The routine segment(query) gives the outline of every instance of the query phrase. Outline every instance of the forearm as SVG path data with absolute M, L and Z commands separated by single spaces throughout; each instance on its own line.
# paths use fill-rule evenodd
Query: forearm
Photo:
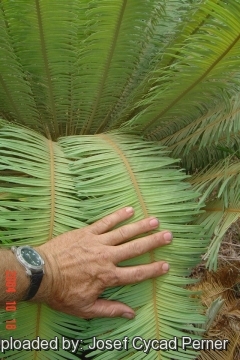
M 30 278 L 26 275 L 26 271 L 17 259 L 10 249 L 4 249 L 0 248 L 0 307 L 4 307 L 7 301 L 21 301 L 26 295 L 28 291 L 30 283 Z M 44 301 L 48 294 L 50 290 L 47 284 L 48 276 L 45 269 L 44 276 L 38 292 L 32 300 L 35 301 Z M 49 274 L 48 263 L 46 266 Z

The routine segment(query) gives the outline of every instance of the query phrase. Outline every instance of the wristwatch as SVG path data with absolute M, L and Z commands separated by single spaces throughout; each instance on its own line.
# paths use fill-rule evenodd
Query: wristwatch
M 31 277 L 30 278 L 30 286 L 26 295 L 23 300 L 28 300 L 32 298 L 37 292 L 40 286 L 44 273 L 44 261 L 41 256 L 36 250 L 29 246 L 23 246 L 15 247 L 17 246 L 12 246 L 11 248 L 12 252 L 16 255 L 18 261 L 25 267 L 27 276 Z

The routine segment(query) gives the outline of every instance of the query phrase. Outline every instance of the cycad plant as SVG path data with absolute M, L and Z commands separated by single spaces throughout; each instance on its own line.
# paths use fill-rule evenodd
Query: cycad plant
M 194 359 L 198 354 L 191 349 L 181 350 L 181 337 L 185 335 L 200 339 L 204 331 L 205 318 L 197 295 L 185 288 L 193 281 L 188 277 L 203 253 L 209 269 L 216 269 L 218 251 L 222 237 L 231 224 L 239 217 L 240 205 L 239 147 L 240 129 L 239 111 L 240 39 L 240 0 L 170 0 L 166 1 L 146 0 L 68 0 L 38 0 L 16 1 L 0 0 L 0 177 L 0 239 L 2 247 L 9 247 L 13 244 L 39 245 L 68 230 L 84 226 L 123 206 L 134 205 L 135 215 L 131 222 L 153 214 L 161 220 L 161 229 L 173 230 L 174 238 L 172 245 L 124 262 L 120 266 L 166 260 L 171 264 L 171 271 L 162 277 L 137 284 L 105 290 L 104 297 L 124 301 L 136 309 L 137 317 L 132 321 L 121 319 L 95 319 L 87 321 L 54 311 L 42 304 L 19 303 L 16 313 L 10 314 L 18 323 L 15 333 L 4 330 L 5 321 L 10 315 L 5 310 L 1 311 L 1 336 L 5 338 L 12 336 L 17 339 L 51 339 L 62 336 L 85 341 L 84 350 L 93 336 L 112 339 L 139 336 L 145 339 L 179 339 L 179 351 L 169 350 L 151 351 L 147 356 L 152 359 Z M 60 347 L 59 351 L 10 351 L 0 356 L 15 359 L 76 359 L 77 355 Z M 130 347 L 128 351 L 91 351 L 88 356 L 107 359 L 142 359 L 147 354 Z

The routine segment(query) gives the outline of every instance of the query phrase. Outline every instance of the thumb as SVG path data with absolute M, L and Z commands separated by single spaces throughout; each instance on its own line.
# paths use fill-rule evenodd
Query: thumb
M 123 317 L 129 319 L 133 319 L 135 316 L 135 312 L 128 306 L 123 303 L 116 301 L 112 301 L 104 299 L 97 299 L 93 306 L 91 308 L 91 313 L 92 317 Z

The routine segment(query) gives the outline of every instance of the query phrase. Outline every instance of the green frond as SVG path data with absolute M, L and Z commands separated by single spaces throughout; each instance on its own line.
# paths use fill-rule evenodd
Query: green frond
M 197 146 L 194 146 L 192 150 L 189 154 L 182 157 L 181 161 L 181 165 L 188 170 L 189 173 L 194 174 L 197 169 L 201 170 L 202 168 L 207 167 L 214 164 L 220 160 L 227 158 L 231 154 L 237 154 L 237 150 L 239 146 L 240 137 L 232 135 L 230 145 L 229 143 L 230 149 L 226 145 L 227 136 L 223 136 L 222 141 L 223 139 L 222 147 L 220 144 L 216 145 L 212 144 L 212 145 L 208 147 L 204 147 L 199 150 Z
M 205 255 L 204 254 L 203 259 L 207 260 L 206 265 L 209 269 L 216 271 L 218 262 L 218 254 L 221 242 L 226 232 L 234 222 L 238 220 L 240 216 L 240 197 L 236 195 L 233 188 L 229 192 L 228 207 L 224 207 L 224 200 L 222 199 L 209 202 L 205 208 L 206 213 L 200 217 L 196 223 L 202 225 L 207 231 L 208 235 L 213 235 L 212 240 Z
M 12 42 L 9 32 L 9 26 L 3 6 L 3 2 L 1 0 L 0 7 L 0 49 L 1 53 L 0 58 L 0 97 L 1 101 L 0 110 L 0 116 L 3 116 L 7 120 L 17 120 L 23 124 L 30 121 L 34 117 L 38 118 L 38 114 L 34 100 L 31 95 L 31 88 L 23 69 L 22 65 L 18 60 L 17 56 L 14 51 L 14 45 Z M 41 128 L 41 122 L 39 122 L 38 127 Z
M 108 116 L 111 120 L 105 129 L 118 129 L 121 124 L 132 117 L 136 110 L 136 105 L 150 90 L 155 79 L 152 79 L 150 69 L 152 72 L 159 62 L 159 58 L 165 55 L 165 48 L 178 32 L 178 28 L 177 27 L 189 10 L 189 1 L 182 1 L 179 5 L 179 1 L 169 0 L 159 6 L 155 5 L 155 9 L 149 22 L 147 29 L 149 34 L 142 40 L 146 41 L 142 43 L 140 56 L 137 60 L 135 67 L 116 105 Z M 97 132 L 104 129 L 100 128 Z
M 210 198 L 215 190 L 215 197 L 219 198 L 223 195 L 227 197 L 223 205 L 228 206 L 228 193 L 231 188 L 235 187 L 236 194 L 238 189 L 236 188 L 239 184 L 240 162 L 231 157 L 225 159 L 220 161 L 208 169 L 204 169 L 200 172 L 193 176 L 188 180 L 195 190 L 203 194 L 199 199 L 200 203 L 203 203 Z
M 115 128 L 129 119 L 139 112 L 136 108 L 136 105 L 154 88 L 161 79 L 155 75 L 157 69 L 160 70 L 171 66 L 176 60 L 176 58 L 179 53 L 179 47 L 187 37 L 197 32 L 209 16 L 202 11 L 198 1 L 192 1 L 190 4 L 189 1 L 180 1 L 170 0 L 166 2 L 165 9 L 165 15 L 157 24 L 153 40 L 154 44 L 154 50 L 150 54 L 150 58 L 146 73 L 139 84 L 136 84 L 134 90 L 130 94 L 128 102 L 133 104 L 133 108 L 132 112 L 122 111 L 118 111 L 119 120 L 114 125 Z M 169 53 L 169 48 L 174 49 L 176 46 L 176 51 L 175 55 Z M 146 60 L 149 58 L 145 55 Z
M 69 230 L 82 227 L 86 225 L 82 222 L 79 201 L 75 194 L 73 180 L 68 167 L 68 163 L 59 145 L 30 130 L 2 122 L 0 130 L 0 246 L 8 248 L 12 245 L 28 245 L 37 246 L 60 234 Z M 1 337 L 8 339 L 10 335 L 20 339 L 26 338 L 30 340 L 39 337 L 43 339 L 52 339 L 60 334 L 74 338 L 78 337 L 82 327 L 86 328 L 87 323 L 80 319 L 53 311 L 43 304 L 18 303 L 16 313 L 11 313 L 17 323 L 17 328 L 13 334 L 6 330 L 4 321 L 9 318 L 9 313 L 4 309 L 0 309 L 0 317 Z M 10 358 L 15 359 L 19 358 L 30 359 L 45 359 L 45 355 L 41 352 L 14 352 Z M 57 359 L 66 358 L 66 353 L 59 351 Z M 78 358 L 69 354 L 67 358 L 76 359 Z M 54 351 L 50 351 L 52 358 L 55 358 Z M 5 355 L 1 354 L 1 358 L 5 358 Z M 6 356 L 11 356 L 7 351 Z
M 89 114 L 86 119 L 86 124 L 80 134 L 87 134 L 90 132 L 101 132 L 109 122 L 116 111 L 119 112 L 124 103 L 129 104 L 128 96 L 136 85 L 140 80 L 143 72 L 148 69 L 151 51 L 150 47 L 151 43 L 152 32 L 157 21 L 162 15 L 163 6 L 157 1 L 133 2 L 128 0 L 124 0 L 117 3 L 111 3 L 106 12 L 106 4 L 109 4 L 109 0 L 101 3 L 95 1 L 96 9 L 89 14 L 91 18 L 95 17 L 96 11 L 101 16 L 95 31 L 97 32 L 92 35 L 91 51 L 83 61 L 88 63 L 91 68 L 92 80 L 88 75 L 88 88 L 85 92 L 86 100 L 84 105 L 85 107 L 91 98 L 93 103 L 90 103 L 86 109 Z M 110 24 L 107 30 L 105 23 Z M 88 52 L 88 47 L 84 51 Z
M 157 127 L 181 115 L 191 114 L 209 104 L 216 96 L 217 90 L 231 84 L 233 93 L 239 66 L 238 54 L 239 38 L 237 13 L 240 5 L 237 1 L 229 1 L 227 5 L 221 0 L 209 0 L 203 3 L 171 0 L 165 3 L 154 0 L 135 2 L 126 0 L 116 3 L 106 0 L 102 2 L 85 0 L 80 2 L 76 0 L 47 2 L 42 0 L 36 0 L 26 4 L 21 2 L 15 3 L 3 0 L 1 4 L 0 18 L 1 24 L 0 37 L 2 50 L 1 55 L 0 113 L 3 118 L 25 124 L 55 139 L 61 134 L 90 133 L 101 132 L 105 129 L 117 128 L 125 121 L 127 129 L 132 126 L 139 131 L 146 127 L 145 135 L 151 139 L 159 138 Z M 192 19 L 186 25 L 186 19 Z
M 89 133 L 97 131 L 109 123 L 112 117 L 121 107 L 128 106 L 128 97 L 132 90 L 141 79 L 143 73 L 147 74 L 152 52 L 156 50 L 151 41 L 154 35 L 154 28 L 163 16 L 164 3 L 154 0 L 135 2 L 124 0 L 117 2 L 106 0 L 100 2 L 84 0 L 59 1 L 55 0 L 50 4 L 46 1 L 36 0 L 27 4 L 22 2 L 14 3 L 2 0 L 0 17 L 2 24 L 0 38 L 4 46 L 4 53 L 0 54 L 2 79 L 0 91 L 1 100 L 0 113 L 7 119 L 13 119 L 21 123 L 37 129 L 49 136 L 49 131 L 55 140 L 59 134 Z M 21 97 L 17 97 L 17 89 L 21 90 Z M 25 117 L 23 110 L 25 106 Z
M 162 67 L 160 62 L 158 68 L 152 73 L 152 77 L 156 78 L 155 85 L 151 90 L 138 104 L 138 113 L 124 125 L 124 128 L 132 127 L 143 132 L 148 139 L 158 139 L 158 127 L 166 124 L 171 120 L 178 118 L 179 114 L 183 117 L 202 109 L 215 100 L 220 89 L 231 89 L 232 93 L 238 90 L 238 87 L 236 79 L 239 75 L 239 48 L 240 44 L 239 19 L 238 14 L 240 9 L 240 5 L 238 1 L 230 1 L 226 4 L 223 0 L 216 4 L 215 1 L 209 0 L 199 5 L 200 10 L 206 15 L 206 21 L 204 21 L 198 31 L 187 35 L 183 42 L 179 44 L 174 48 L 165 48 L 165 52 L 176 59 L 170 66 Z
M 207 239 L 201 227 L 194 225 L 187 225 L 200 211 L 199 204 L 196 200 L 197 193 L 192 191 L 187 183 L 182 181 L 187 177 L 175 166 L 176 161 L 167 157 L 165 151 L 152 143 L 145 142 L 138 137 L 113 134 L 102 134 L 94 136 L 77 136 L 62 138 L 57 144 L 32 131 L 2 122 L 0 134 L 1 175 L 0 179 L 1 231 L 1 246 L 9 246 L 13 244 L 40 244 L 67 230 L 85 225 L 82 221 L 90 223 L 119 208 L 130 204 L 135 207 L 134 221 L 153 214 L 161 219 L 161 229 L 171 229 L 174 234 L 173 244 L 120 264 L 126 266 L 158 260 L 165 260 L 171 263 L 170 274 L 135 285 L 108 289 L 103 296 L 125 302 L 136 309 L 138 316 L 131 324 L 124 319 L 98 319 L 89 322 L 62 314 L 58 315 L 43 304 L 19 304 L 16 315 L 19 331 L 15 332 L 16 337 L 32 339 L 38 338 L 51 339 L 65 335 L 75 339 L 79 335 L 87 340 L 92 336 L 119 336 L 128 330 L 128 335 L 131 339 L 149 318 L 149 325 L 138 333 L 145 338 L 171 339 L 175 336 L 179 338 L 186 333 L 192 332 L 201 334 L 205 319 L 201 314 L 201 307 L 192 293 L 183 287 L 192 282 L 187 276 L 198 261 L 207 244 Z M 193 359 L 194 353 L 190 350 L 182 353 L 183 359 Z M 60 350 L 55 358 L 62 359 L 66 354 Z M 24 325 L 27 311 L 31 315 L 29 323 Z M 181 308 L 181 315 L 176 307 L 168 305 L 177 302 Z M 2 309 L 1 316 L 2 325 L 7 314 Z M 139 357 L 141 353 L 131 352 L 131 358 Z M 44 358 L 43 352 L 36 356 L 40 359 Z M 3 355 L 15 357 L 11 352 Z M 20 352 L 17 357 L 22 358 L 24 352 Z M 32 358 L 32 354 L 28 352 L 27 358 Z M 162 353 L 161 358 L 169 358 Z M 158 352 L 153 358 L 159 358 Z M 201 335 L 190 335 L 196 337 Z
M 187 183 L 181 181 L 187 177 L 175 165 L 176 161 L 166 156 L 165 150 L 151 143 L 143 141 L 138 137 L 130 136 L 125 134 L 110 133 L 91 136 L 73 136 L 61 138 L 59 142 L 66 156 L 70 162 L 70 168 L 76 182 L 76 189 L 86 221 L 90 223 L 119 208 L 131 204 L 135 209 L 135 214 L 131 222 L 155 214 L 161 221 L 161 230 L 172 229 L 174 236 L 173 244 L 119 264 L 123 267 L 162 259 L 170 262 L 171 266 L 169 274 L 137 284 L 115 288 L 107 289 L 103 296 L 125 302 L 137 310 L 136 320 L 130 322 L 125 319 L 93 319 L 90 323 L 90 330 L 84 333 L 87 342 L 93 336 L 101 338 L 121 338 L 126 334 L 130 339 L 137 334 L 145 339 L 170 339 L 176 336 L 180 338 L 188 331 L 201 332 L 199 325 L 204 322 L 204 318 L 195 310 L 202 311 L 198 307 L 196 298 L 190 297 L 190 292 L 183 287 L 192 281 L 188 277 L 192 267 L 199 261 L 199 256 L 207 244 L 207 240 L 200 226 L 187 225 L 200 210 L 196 199 L 197 193 L 191 191 Z M 117 359 L 124 358 L 139 359 L 143 357 L 142 353 L 130 348 L 130 352 L 101 352 L 94 358 L 112 358 Z M 151 353 L 151 358 L 156 359 L 176 358 L 174 351 L 162 352 Z M 181 359 L 191 359 L 195 356 L 191 350 L 179 352 Z
M 0 220 L 0 237 L 2 246 L 10 246 L 13 241 L 17 245 L 24 244 L 39 245 L 60 234 L 77 227 L 82 227 L 85 225 L 81 220 L 81 215 L 78 208 L 79 202 L 75 195 L 73 182 L 68 167 L 68 162 L 65 158 L 60 148 L 57 144 L 30 130 L 7 124 L 9 125 L 3 125 L 0 129 L 0 202 L 1 206 L 0 211 L 1 215 Z
M 207 266 L 211 269 L 217 270 L 217 263 L 218 253 L 223 237 L 228 229 L 240 216 L 240 162 L 237 160 L 232 160 L 228 158 L 211 167 L 211 168 L 196 175 L 189 180 L 195 190 L 199 191 L 203 194 L 200 198 L 200 203 L 207 201 L 205 209 L 206 212 L 199 217 L 194 223 L 203 225 L 208 235 L 212 236 L 212 240 L 204 257 L 207 261 Z
M 23 244 L 38 245 L 67 230 L 84 226 L 121 207 L 131 204 L 135 209 L 133 221 L 152 215 L 158 216 L 161 221 L 161 230 L 172 229 L 174 236 L 173 244 L 122 263 L 119 266 L 128 266 L 141 263 L 149 263 L 156 260 L 164 260 L 171 263 L 170 274 L 138 284 L 108 289 L 103 296 L 125 302 L 136 309 L 138 316 L 131 324 L 125 319 L 98 319 L 89 322 L 63 314 L 58 314 L 42 304 L 19 304 L 15 315 L 19 328 L 14 335 L 18 338 L 34 339 L 38 337 L 45 339 L 51 339 L 65 335 L 75 339 L 80 336 L 88 342 L 91 336 L 119 336 L 128 330 L 128 335 L 131 339 L 148 319 L 151 326 L 146 326 L 139 334 L 146 338 L 170 339 L 175 336 L 179 338 L 186 333 L 194 332 L 194 337 L 200 336 L 205 319 L 201 314 L 201 308 L 197 299 L 185 286 L 193 281 L 186 277 L 199 260 L 200 254 L 204 252 L 208 241 L 201 227 L 194 225 L 185 225 L 201 212 L 199 204 L 196 200 L 198 194 L 190 189 L 189 183 L 181 181 L 187 178 L 175 165 L 177 161 L 166 156 L 166 151 L 152 143 L 146 142 L 137 137 L 120 134 L 101 134 L 94 136 L 75 136 L 61 138 L 57 144 L 30 130 L 9 124 L 3 121 L 0 131 L 0 175 L 1 246 L 9 247 L 13 244 Z M 182 353 L 183 359 L 193 359 L 194 353 L 190 350 Z M 3 309 L 0 314 L 2 326 L 7 315 Z M 55 358 L 62 359 L 66 354 L 60 350 Z M 168 305 L 177 302 L 181 308 L 181 315 L 176 307 Z M 44 351 L 34 355 L 40 359 L 44 358 Z M 131 358 L 139 357 L 141 353 L 131 352 Z M 29 323 L 25 325 L 26 311 L 30 316 Z M 16 356 L 22 359 L 24 350 Z M 15 353 L 3 354 L 14 358 Z M 27 358 L 32 358 L 32 354 L 27 352 Z M 9 334 L 2 333 L 7 339 Z M 175 355 L 170 351 L 171 358 Z M 160 357 L 158 353 L 153 358 Z M 165 359 L 164 353 L 160 356 Z
M 237 93 L 229 100 L 225 94 L 225 99 L 224 103 L 219 103 L 198 116 L 186 118 L 179 116 L 178 121 L 171 122 L 159 130 L 160 144 L 167 146 L 174 158 L 181 158 L 181 162 L 186 169 L 200 169 L 229 155 L 227 151 L 223 150 L 228 148 L 232 149 L 232 153 L 237 150 L 240 139 L 240 98 Z
M 5 102 L 0 106 L 5 113 L 12 112 L 15 119 L 20 123 L 24 123 L 33 128 L 38 128 L 41 124 L 42 132 L 48 135 L 50 131 L 52 137 L 56 138 L 60 132 L 67 133 L 72 126 L 72 118 L 78 116 L 79 96 L 73 95 L 73 89 L 79 85 L 79 77 L 77 63 L 81 42 L 85 38 L 84 33 L 85 29 L 79 26 L 84 19 L 88 1 L 83 2 L 75 1 L 54 1 L 50 2 L 38 0 L 27 2 L 11 2 L 3 0 L 1 4 L 8 38 L 8 43 L 24 74 L 24 85 L 30 87 L 28 94 L 28 103 L 21 102 L 21 98 L 15 96 L 14 90 L 11 94 L 17 109 L 21 106 L 25 106 L 25 112 L 30 114 L 22 120 L 11 106 L 6 107 Z M 7 73 L 12 82 L 15 75 L 12 70 L 11 64 L 6 61 L 2 64 L 3 75 Z M 38 110 L 33 113 L 32 102 Z
M 173 49 L 181 47 L 184 42 L 185 42 L 186 38 L 199 32 L 204 24 L 206 23 L 213 14 L 211 13 L 207 13 L 202 10 L 202 4 L 197 0 L 189 2 L 189 1 L 184 2 L 180 1 L 172 1 L 168 2 L 170 7 L 174 6 L 174 11 L 175 13 L 174 18 L 178 18 L 178 23 L 174 22 L 174 27 L 170 41 L 166 45 L 166 50 L 169 48 Z M 171 66 L 177 59 L 177 55 L 179 54 L 178 48 L 174 55 L 165 51 L 163 52 L 161 61 L 156 64 L 158 68 L 160 64 L 162 69 L 163 68 Z M 221 0 L 215 0 L 212 2 L 218 4 Z M 170 23 L 173 17 L 172 15 L 170 20 L 169 18 Z

